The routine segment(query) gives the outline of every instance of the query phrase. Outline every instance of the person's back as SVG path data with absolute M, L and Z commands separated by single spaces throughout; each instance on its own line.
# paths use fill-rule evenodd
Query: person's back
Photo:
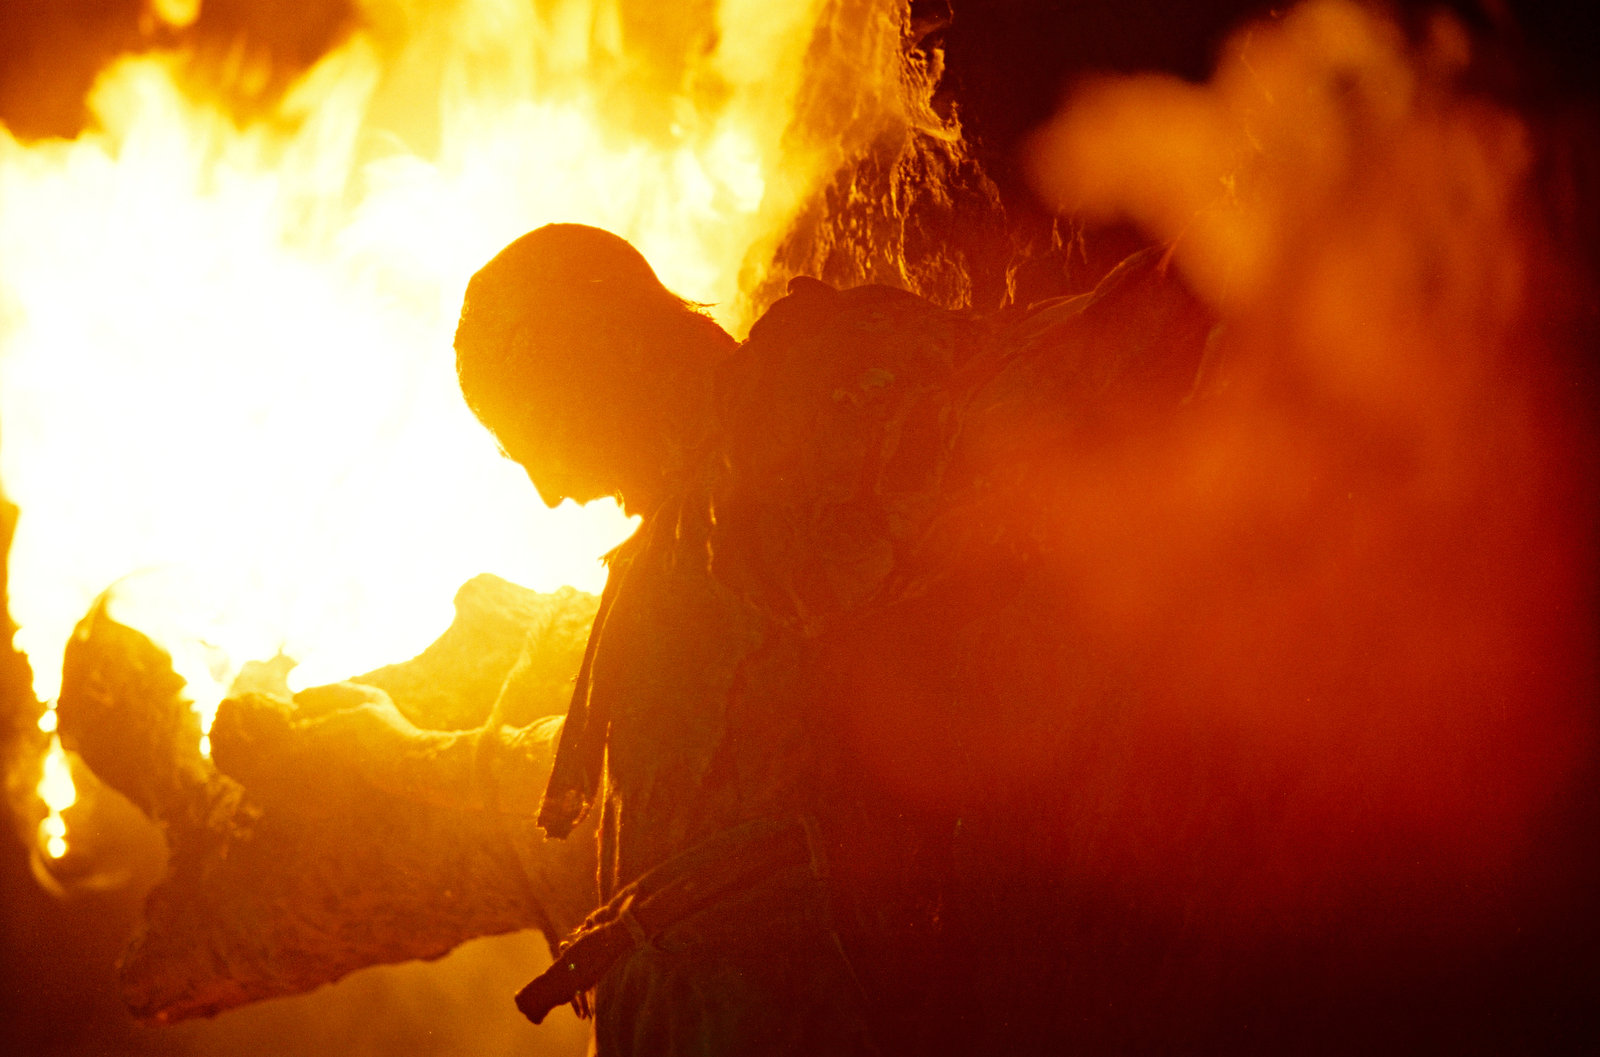
M 619 491 L 645 522 L 615 556 L 540 818 L 559 837 L 592 805 L 600 814 L 601 908 L 521 1001 L 532 1015 L 593 985 L 598 1053 L 925 1052 L 954 1045 L 990 1052 L 1050 1041 L 1051 1018 L 1012 994 L 1034 994 L 1072 970 L 1044 964 L 1064 939 L 1015 922 L 1058 918 L 1064 884 L 1029 869 L 1017 856 L 1055 821 L 1058 801 L 1028 802 L 1080 703 L 1060 697 L 1059 669 L 1076 655 L 1050 624 L 1060 600 L 1040 580 L 1036 477 L 1072 453 L 1081 433 L 1107 434 L 1102 411 L 1124 397 L 1128 421 L 1175 406 L 1195 373 L 1206 321 L 1185 297 L 1161 301 L 1164 280 L 1148 258 L 1095 299 L 1017 319 L 978 322 L 885 287 L 840 291 L 799 280 L 738 349 L 651 363 L 649 326 L 631 324 L 620 352 L 597 312 L 565 312 L 571 277 L 531 269 L 545 321 L 531 338 L 513 327 L 491 332 L 493 353 L 556 361 L 500 376 L 533 391 L 525 402 L 501 393 L 474 406 L 547 495 L 541 475 L 584 495 Z M 576 295 L 629 296 L 642 273 L 623 252 L 630 275 L 587 279 Z M 670 353 L 694 327 L 680 302 L 654 320 Z M 1021 944 L 1010 965 L 973 965 L 999 935 Z M 583 361 L 574 317 L 589 319 L 602 351 Z M 670 380 L 657 400 L 639 379 L 654 367 Z M 537 406 L 559 421 L 526 420 L 522 407 Z M 464 365 L 483 339 L 457 340 Z M 568 365 L 575 358 L 603 369 L 588 376 Z M 516 283 L 476 298 L 516 297 Z M 601 397 L 620 387 L 627 398 L 609 407 Z M 640 424 L 663 432 L 645 443 Z
M 893 1052 L 1007 1052 L 1067 1044 L 1075 1037 L 1065 991 L 1095 974 L 1088 955 L 1073 949 L 1097 928 L 1058 840 L 1075 822 L 1071 775 L 1130 682 L 1087 652 L 1073 628 L 1072 591 L 1057 580 L 1050 555 L 1065 540 L 1051 539 L 1050 482 L 1072 477 L 1064 465 L 1086 451 L 1115 451 L 1169 421 L 1193 390 L 1212 319 L 1162 267 L 1158 253 L 1127 261 L 1093 295 L 984 319 L 944 310 L 901 291 L 870 287 L 839 292 L 805 279 L 756 326 L 742 351 L 724 366 L 719 407 L 727 471 L 719 481 L 712 552 L 717 575 L 802 636 L 803 700 L 819 769 L 812 809 L 830 841 L 839 933 L 872 1002 L 877 1037 Z

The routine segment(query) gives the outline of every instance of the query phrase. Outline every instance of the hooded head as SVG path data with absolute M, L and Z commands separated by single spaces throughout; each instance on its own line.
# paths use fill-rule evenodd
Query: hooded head
M 508 455 L 524 467 L 547 504 L 617 495 L 631 512 L 645 512 L 662 498 L 707 427 L 713 367 L 736 347 L 732 338 L 693 305 L 666 289 L 642 255 L 624 239 L 600 229 L 574 224 L 549 224 L 513 241 L 474 276 L 468 287 L 455 339 L 459 380 L 468 405 Z

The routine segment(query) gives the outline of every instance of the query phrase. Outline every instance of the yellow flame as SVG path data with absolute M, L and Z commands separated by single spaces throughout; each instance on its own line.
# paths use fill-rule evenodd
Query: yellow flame
M 159 21 L 175 29 L 187 28 L 198 20 L 201 9 L 201 0 L 150 0 L 149 11 Z
M 49 750 L 44 758 L 41 777 L 36 789 L 42 801 L 54 812 L 59 812 L 73 805 L 77 799 L 77 791 L 71 776 L 69 763 L 58 736 L 52 738 Z
M 772 244 L 827 163 L 800 157 L 788 131 L 819 1 L 774 6 L 739 0 L 661 17 L 654 37 L 636 32 L 615 3 L 368 0 L 362 27 L 301 77 L 274 112 L 244 124 L 185 87 L 186 55 L 167 51 L 121 59 L 103 73 L 90 99 L 94 127 L 74 141 L 22 144 L 0 126 L 0 478 L 22 510 L 12 550 L 9 600 L 43 700 L 56 696 L 61 646 L 97 594 L 130 571 L 182 569 L 206 585 L 211 602 L 173 617 L 195 650 L 172 650 L 205 727 L 238 662 L 284 652 L 299 659 L 301 684 L 340 678 L 417 651 L 446 623 L 454 588 L 483 570 L 547 591 L 565 583 L 596 591 L 605 576 L 596 559 L 632 529 L 612 503 L 545 511 L 518 470 L 501 459 L 455 394 L 450 334 L 468 275 L 515 235 L 549 220 L 592 222 L 630 237 L 670 286 L 739 327 L 741 266 Z M 198 4 L 164 0 L 155 11 L 173 26 L 197 13 Z
M 42 773 L 36 788 L 37 794 L 49 811 L 39 828 L 40 840 L 50 858 L 59 859 L 68 851 L 66 823 L 62 812 L 77 802 L 77 791 L 70 772 L 70 766 L 58 736 L 53 736 L 48 750 L 42 762 Z

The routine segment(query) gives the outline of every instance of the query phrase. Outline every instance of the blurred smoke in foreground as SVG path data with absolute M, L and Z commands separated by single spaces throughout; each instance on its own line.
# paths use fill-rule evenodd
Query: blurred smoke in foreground
M 1377 907 L 1386 927 L 1474 944 L 1474 914 L 1508 905 L 1571 909 L 1572 862 L 1589 844 L 1567 817 L 1593 762 L 1596 692 L 1592 344 L 1590 288 L 1550 162 L 1563 144 L 1477 86 L 1487 65 L 1473 36 L 1443 13 L 1409 32 L 1372 9 L 1339 0 L 1316 0 L 1234 34 L 1208 85 L 1153 74 L 1084 82 L 1034 142 L 1031 161 L 1039 191 L 1061 207 L 1098 220 L 1129 220 L 1171 245 L 1170 263 L 1222 317 L 1186 422 L 1136 451 L 1066 471 L 1062 515 L 1080 537 L 1066 561 L 1107 648 L 1138 659 L 1173 696 L 1164 730 L 1225 729 L 1250 765 L 1238 802 L 1253 805 L 1278 843 L 1225 883 L 1259 921 L 1287 910 L 1292 932 L 1332 908 Z M 1168 832 L 1126 837 L 1126 860 L 1105 864 L 1167 893 L 1193 847 Z M 1181 825 L 1186 795 L 1176 779 L 1148 792 L 1130 826 Z

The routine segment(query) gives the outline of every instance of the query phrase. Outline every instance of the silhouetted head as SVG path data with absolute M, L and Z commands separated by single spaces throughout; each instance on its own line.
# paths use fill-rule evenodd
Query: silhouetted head
M 707 426 L 712 367 L 735 348 L 736 342 L 694 305 L 665 289 L 644 257 L 624 239 L 600 229 L 574 224 L 549 224 L 512 242 L 474 276 L 468 287 L 455 339 L 458 375 L 465 400 L 507 454 L 525 468 L 547 505 L 619 494 L 630 512 L 646 512 L 661 498 Z

